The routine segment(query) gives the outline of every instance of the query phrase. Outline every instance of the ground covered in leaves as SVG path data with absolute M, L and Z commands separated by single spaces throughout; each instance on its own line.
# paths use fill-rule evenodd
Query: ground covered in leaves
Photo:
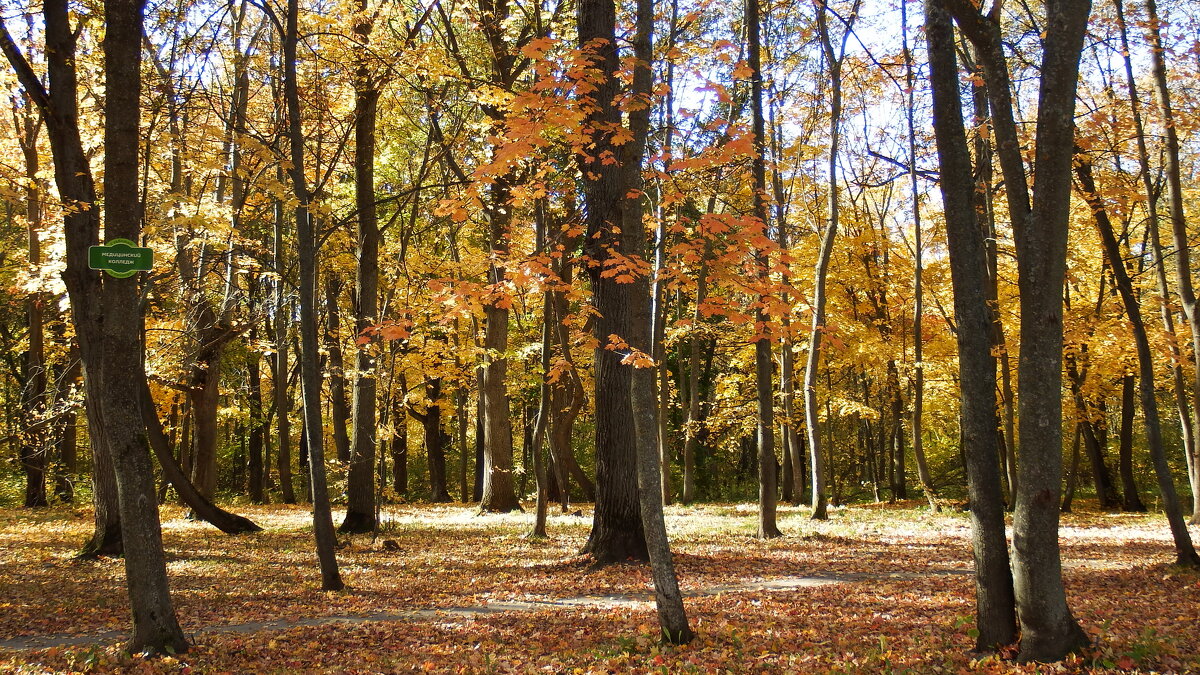
M 973 607 L 968 520 L 962 513 L 934 514 L 910 505 L 837 508 L 826 523 L 809 521 L 807 509 L 780 508 L 781 540 L 756 540 L 753 505 L 673 506 L 666 511 L 685 593 L 745 582 L 808 576 L 841 578 L 841 583 L 786 590 L 733 591 L 688 599 L 687 609 L 699 639 L 683 648 L 660 646 L 651 605 L 549 607 L 543 610 L 425 616 L 415 620 L 257 628 L 241 634 L 212 632 L 212 627 L 596 596 L 649 591 L 648 569 L 630 564 L 594 569 L 576 554 L 590 527 L 590 510 L 552 516 L 549 541 L 527 540 L 530 514 L 477 515 L 471 506 L 410 505 L 384 508 L 381 533 L 342 538 L 338 556 L 349 591 L 321 593 L 304 507 L 240 507 L 266 531 L 231 538 L 168 507 L 164 513 L 164 538 L 178 618 L 195 643 L 189 653 L 153 661 L 125 654 L 114 643 L 29 650 L 0 649 L 0 672 L 374 673 L 423 671 L 457 673 L 820 672 L 1200 672 L 1200 574 L 1172 569 L 1169 535 L 1162 515 L 1065 515 L 1062 542 L 1070 604 L 1097 647 L 1061 666 L 1019 666 L 1001 658 L 972 656 Z M 21 636 L 85 635 L 124 630 L 129 622 L 121 560 L 79 561 L 73 555 L 91 528 L 88 511 L 0 509 L 0 641 Z

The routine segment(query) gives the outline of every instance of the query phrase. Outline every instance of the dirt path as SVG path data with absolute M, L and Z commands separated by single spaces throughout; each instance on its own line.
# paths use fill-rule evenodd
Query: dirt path
M 552 609 L 636 607 L 651 607 L 654 600 L 653 593 L 615 594 L 597 596 L 579 596 L 555 599 L 503 602 L 437 609 L 422 609 L 399 612 L 384 612 L 342 616 L 322 616 L 288 620 L 205 626 L 189 633 L 193 635 L 216 634 L 246 634 L 311 626 L 349 625 L 382 622 L 404 622 L 472 618 L 508 612 L 531 612 Z M 684 592 L 685 597 L 702 597 L 733 593 L 787 591 L 810 587 L 858 582 L 870 580 L 907 579 L 935 576 L 971 574 L 968 569 L 944 569 L 910 573 L 824 575 L 785 577 L 760 581 L 725 584 Z M 57 647 L 115 643 L 126 638 L 125 631 L 106 631 L 86 634 L 53 634 L 13 638 L 0 640 L 0 649 L 27 650 Z

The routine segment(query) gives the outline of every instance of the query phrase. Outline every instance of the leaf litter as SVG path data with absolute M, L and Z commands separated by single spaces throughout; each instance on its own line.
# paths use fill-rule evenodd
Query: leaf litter
M 597 569 L 577 553 L 590 528 L 590 513 L 551 516 L 549 541 L 525 540 L 530 518 L 524 514 L 478 515 L 472 506 L 408 505 L 385 508 L 380 533 L 343 538 L 337 555 L 351 590 L 339 593 L 320 592 L 306 508 L 275 505 L 239 508 L 266 528 L 259 534 L 228 537 L 170 507 L 164 509 L 164 541 L 177 613 L 195 644 L 186 654 L 153 660 L 123 653 L 110 637 L 129 622 L 121 560 L 79 561 L 72 556 L 92 525 L 89 512 L 0 510 L 0 639 L 52 635 L 97 636 L 97 643 L 30 650 L 0 650 L 0 672 L 31 673 L 560 673 L 1033 673 L 1200 672 L 1200 575 L 1170 568 L 1170 539 L 1160 515 L 1065 514 L 1061 540 L 1069 605 L 1096 642 L 1091 650 L 1057 665 L 1019 665 L 996 655 L 973 654 L 973 585 L 970 575 L 969 525 L 963 513 L 933 514 L 909 504 L 893 507 L 876 505 L 838 509 L 827 523 L 809 521 L 806 508 L 780 507 L 781 540 L 754 539 L 754 519 L 743 505 L 674 506 L 667 511 L 681 583 L 698 640 L 684 647 L 661 646 L 651 604 L 554 605 L 488 613 L 423 613 L 404 619 L 332 623 L 333 617 L 393 617 L 418 610 L 481 607 L 623 594 L 645 599 L 650 583 L 646 566 L 624 563 Z M 807 576 L 848 579 L 845 583 L 703 594 L 742 584 Z

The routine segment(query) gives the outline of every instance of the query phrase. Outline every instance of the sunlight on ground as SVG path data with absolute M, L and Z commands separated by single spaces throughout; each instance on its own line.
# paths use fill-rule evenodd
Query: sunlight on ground
M 172 663 L 131 660 L 113 649 L 65 648 L 35 652 L 0 652 L 0 672 L 178 672 L 187 664 L 198 672 L 648 672 L 653 669 L 669 672 L 1034 672 L 1002 660 L 973 661 L 968 654 L 973 611 L 968 514 L 955 511 L 933 513 L 916 501 L 898 505 L 866 505 L 832 510 L 828 521 L 811 521 L 808 508 L 780 505 L 778 519 L 785 538 L 756 540 L 756 504 L 671 505 L 665 509 L 681 585 L 688 592 L 745 583 L 814 577 L 843 579 L 837 583 L 735 592 L 686 600 L 701 640 L 688 647 L 665 649 L 657 645 L 652 609 L 579 608 L 330 627 L 310 627 L 240 636 L 200 633 L 192 653 Z M 476 505 L 384 505 L 378 533 L 339 538 L 338 560 L 350 590 L 338 594 L 319 591 L 308 506 L 231 506 L 265 528 L 259 533 L 228 537 L 173 505 L 163 508 L 164 542 L 176 608 L 184 629 L 313 618 L 627 594 L 645 594 L 652 588 L 645 565 L 616 565 L 596 570 L 577 554 L 591 527 L 591 505 L 572 505 L 566 515 L 552 504 L 547 540 L 527 540 L 534 511 L 481 515 Z M 1061 543 L 1068 594 L 1077 617 L 1102 646 L 1065 672 L 1114 672 L 1117 661 L 1160 672 L 1200 671 L 1200 639 L 1195 630 L 1195 607 L 1200 606 L 1200 576 L 1167 567 L 1174 556 L 1163 516 L 1083 513 L 1065 515 Z M 0 637 L 124 630 L 129 621 L 121 560 L 79 561 L 72 557 L 92 527 L 88 511 L 59 509 L 35 512 L 11 509 L 0 512 Z

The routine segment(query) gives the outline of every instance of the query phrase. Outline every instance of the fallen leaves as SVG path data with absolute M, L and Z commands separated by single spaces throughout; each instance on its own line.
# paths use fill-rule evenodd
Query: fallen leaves
M 174 595 L 184 630 L 257 622 L 279 625 L 195 634 L 195 646 L 189 653 L 152 661 L 124 654 L 115 646 L 67 646 L 34 651 L 0 651 L 0 672 L 261 673 L 537 673 L 670 672 L 873 673 L 1194 672 L 1200 669 L 1200 638 L 1194 630 L 1200 606 L 1200 575 L 1164 567 L 1171 551 L 1166 526 L 1153 516 L 1068 515 L 1062 534 L 1066 577 L 1071 607 L 1097 641 L 1095 650 L 1058 666 L 1031 666 L 970 654 L 974 606 L 968 535 L 965 516 L 866 506 L 835 511 L 829 523 L 809 522 L 806 510 L 780 507 L 780 525 L 790 537 L 767 541 L 755 540 L 752 510 L 734 506 L 668 507 L 683 591 L 803 575 L 848 576 L 846 583 L 730 592 L 687 599 L 688 612 L 700 638 L 690 646 L 669 648 L 658 644 L 654 611 L 647 605 L 559 606 L 516 612 L 423 615 L 412 619 L 287 626 L 293 620 L 616 594 L 645 594 L 650 587 L 646 567 L 623 564 L 595 570 L 577 554 L 591 519 L 554 514 L 549 542 L 523 540 L 528 515 L 475 515 L 472 506 L 390 506 L 380 538 L 353 537 L 338 551 L 352 590 L 333 594 L 319 591 L 304 507 L 245 508 L 267 531 L 239 537 L 226 537 L 167 508 L 164 531 Z M 0 637 L 123 630 L 128 621 L 121 561 L 80 562 L 70 557 L 91 523 L 63 512 L 0 511 Z

